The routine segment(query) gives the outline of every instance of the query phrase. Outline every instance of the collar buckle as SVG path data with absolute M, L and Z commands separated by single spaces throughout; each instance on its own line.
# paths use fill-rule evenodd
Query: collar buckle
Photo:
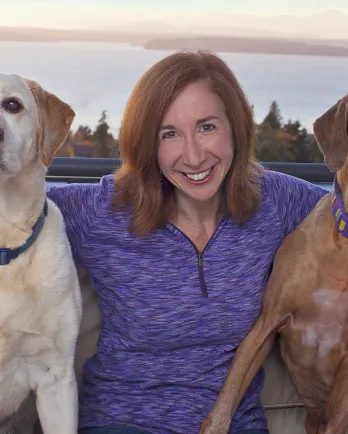
M 9 264 L 12 258 L 11 257 L 11 250 L 7 248 L 0 248 L 0 265 L 5 265 Z
M 0 248 L 0 266 L 7 265 L 14 259 L 18 257 L 22 253 L 26 251 L 36 240 L 40 233 L 43 226 L 45 217 L 47 216 L 48 210 L 48 206 L 47 199 L 45 199 L 43 210 L 41 214 L 32 229 L 32 233 L 30 236 L 22 246 L 13 249 L 7 248 Z

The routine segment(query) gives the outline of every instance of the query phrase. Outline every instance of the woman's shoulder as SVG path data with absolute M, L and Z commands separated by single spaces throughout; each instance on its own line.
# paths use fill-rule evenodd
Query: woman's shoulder
M 81 253 L 81 247 L 84 241 L 90 232 L 90 229 L 98 230 L 96 223 L 99 218 L 106 219 L 108 214 L 104 211 L 108 209 L 110 203 L 111 203 L 114 190 L 114 175 L 109 175 L 101 178 L 99 182 L 94 183 L 78 183 L 55 185 L 48 185 L 46 193 L 48 198 L 58 207 L 62 214 L 65 224 L 66 229 L 73 251 L 75 258 Z
M 107 208 L 111 204 L 114 191 L 114 175 L 108 175 L 101 178 L 99 182 L 62 184 L 48 185 L 46 192 L 47 198 L 53 202 L 61 211 L 66 221 L 71 221 L 75 220 L 80 222 L 81 224 L 85 221 L 90 221 L 95 219 L 102 210 Z
M 286 188 L 304 184 L 308 182 L 301 179 L 291 175 L 281 172 L 270 170 L 265 170 L 263 179 L 263 183 L 265 192 L 276 190 L 280 188 Z
M 99 201 L 112 195 L 114 186 L 114 175 L 108 175 L 102 177 L 99 182 L 78 183 L 60 184 L 61 183 L 47 185 L 46 193 L 48 198 L 54 202 L 69 201 L 86 201 L 90 203 L 94 203 L 94 199 L 99 199 Z
M 327 190 L 313 183 L 288 174 L 269 170 L 264 171 L 263 184 L 263 191 L 264 195 L 273 197 L 274 198 L 285 199 L 290 196 L 295 199 L 298 198 L 303 200 L 303 195 L 313 195 L 313 194 L 321 196 L 326 194 Z

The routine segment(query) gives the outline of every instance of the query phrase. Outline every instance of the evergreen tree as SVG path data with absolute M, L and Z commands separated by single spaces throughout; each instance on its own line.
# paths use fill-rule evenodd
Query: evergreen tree
M 93 134 L 93 139 L 96 144 L 95 146 L 94 155 L 96 157 L 102 158 L 106 158 L 110 157 L 110 153 L 111 153 L 109 145 L 110 141 L 113 139 L 111 134 L 109 132 L 110 127 L 107 122 L 107 115 L 105 109 L 102 113 L 95 130 Z
M 282 123 L 282 118 L 279 107 L 276 101 L 273 101 L 271 105 L 268 113 L 264 119 L 262 123 L 262 124 L 266 124 L 269 125 L 272 130 L 277 130 L 281 129 Z
M 83 140 L 91 140 L 92 138 L 92 131 L 89 126 L 85 125 L 80 125 L 75 133 L 77 137 L 79 137 Z
M 301 124 L 298 120 L 293 123 L 290 119 L 283 127 L 283 131 L 289 134 L 291 138 L 291 145 L 292 151 L 294 155 L 294 162 L 309 162 L 309 145 L 307 136 L 307 132 L 306 128 L 303 128 Z

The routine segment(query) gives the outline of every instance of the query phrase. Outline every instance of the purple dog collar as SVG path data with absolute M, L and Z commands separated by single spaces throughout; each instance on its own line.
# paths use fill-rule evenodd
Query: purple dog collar
M 339 185 L 335 176 L 333 184 L 333 189 L 331 193 L 332 213 L 335 220 L 336 226 L 337 231 L 341 233 L 344 237 L 348 238 L 348 215 L 345 211 L 345 207 L 339 191 Z

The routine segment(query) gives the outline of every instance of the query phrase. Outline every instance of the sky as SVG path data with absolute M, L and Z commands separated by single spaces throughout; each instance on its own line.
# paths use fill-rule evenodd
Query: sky
M 348 0 L 287 0 L 178 0 L 173 1 L 165 0 L 0 0 L 1 11 L 0 18 L 0 26 L 22 26 L 56 28 L 90 28 L 151 19 L 172 18 L 174 24 L 180 24 L 180 19 L 184 20 L 186 16 L 206 15 L 208 13 L 222 13 L 268 15 L 288 14 L 297 15 L 313 14 L 331 8 L 348 14 Z

